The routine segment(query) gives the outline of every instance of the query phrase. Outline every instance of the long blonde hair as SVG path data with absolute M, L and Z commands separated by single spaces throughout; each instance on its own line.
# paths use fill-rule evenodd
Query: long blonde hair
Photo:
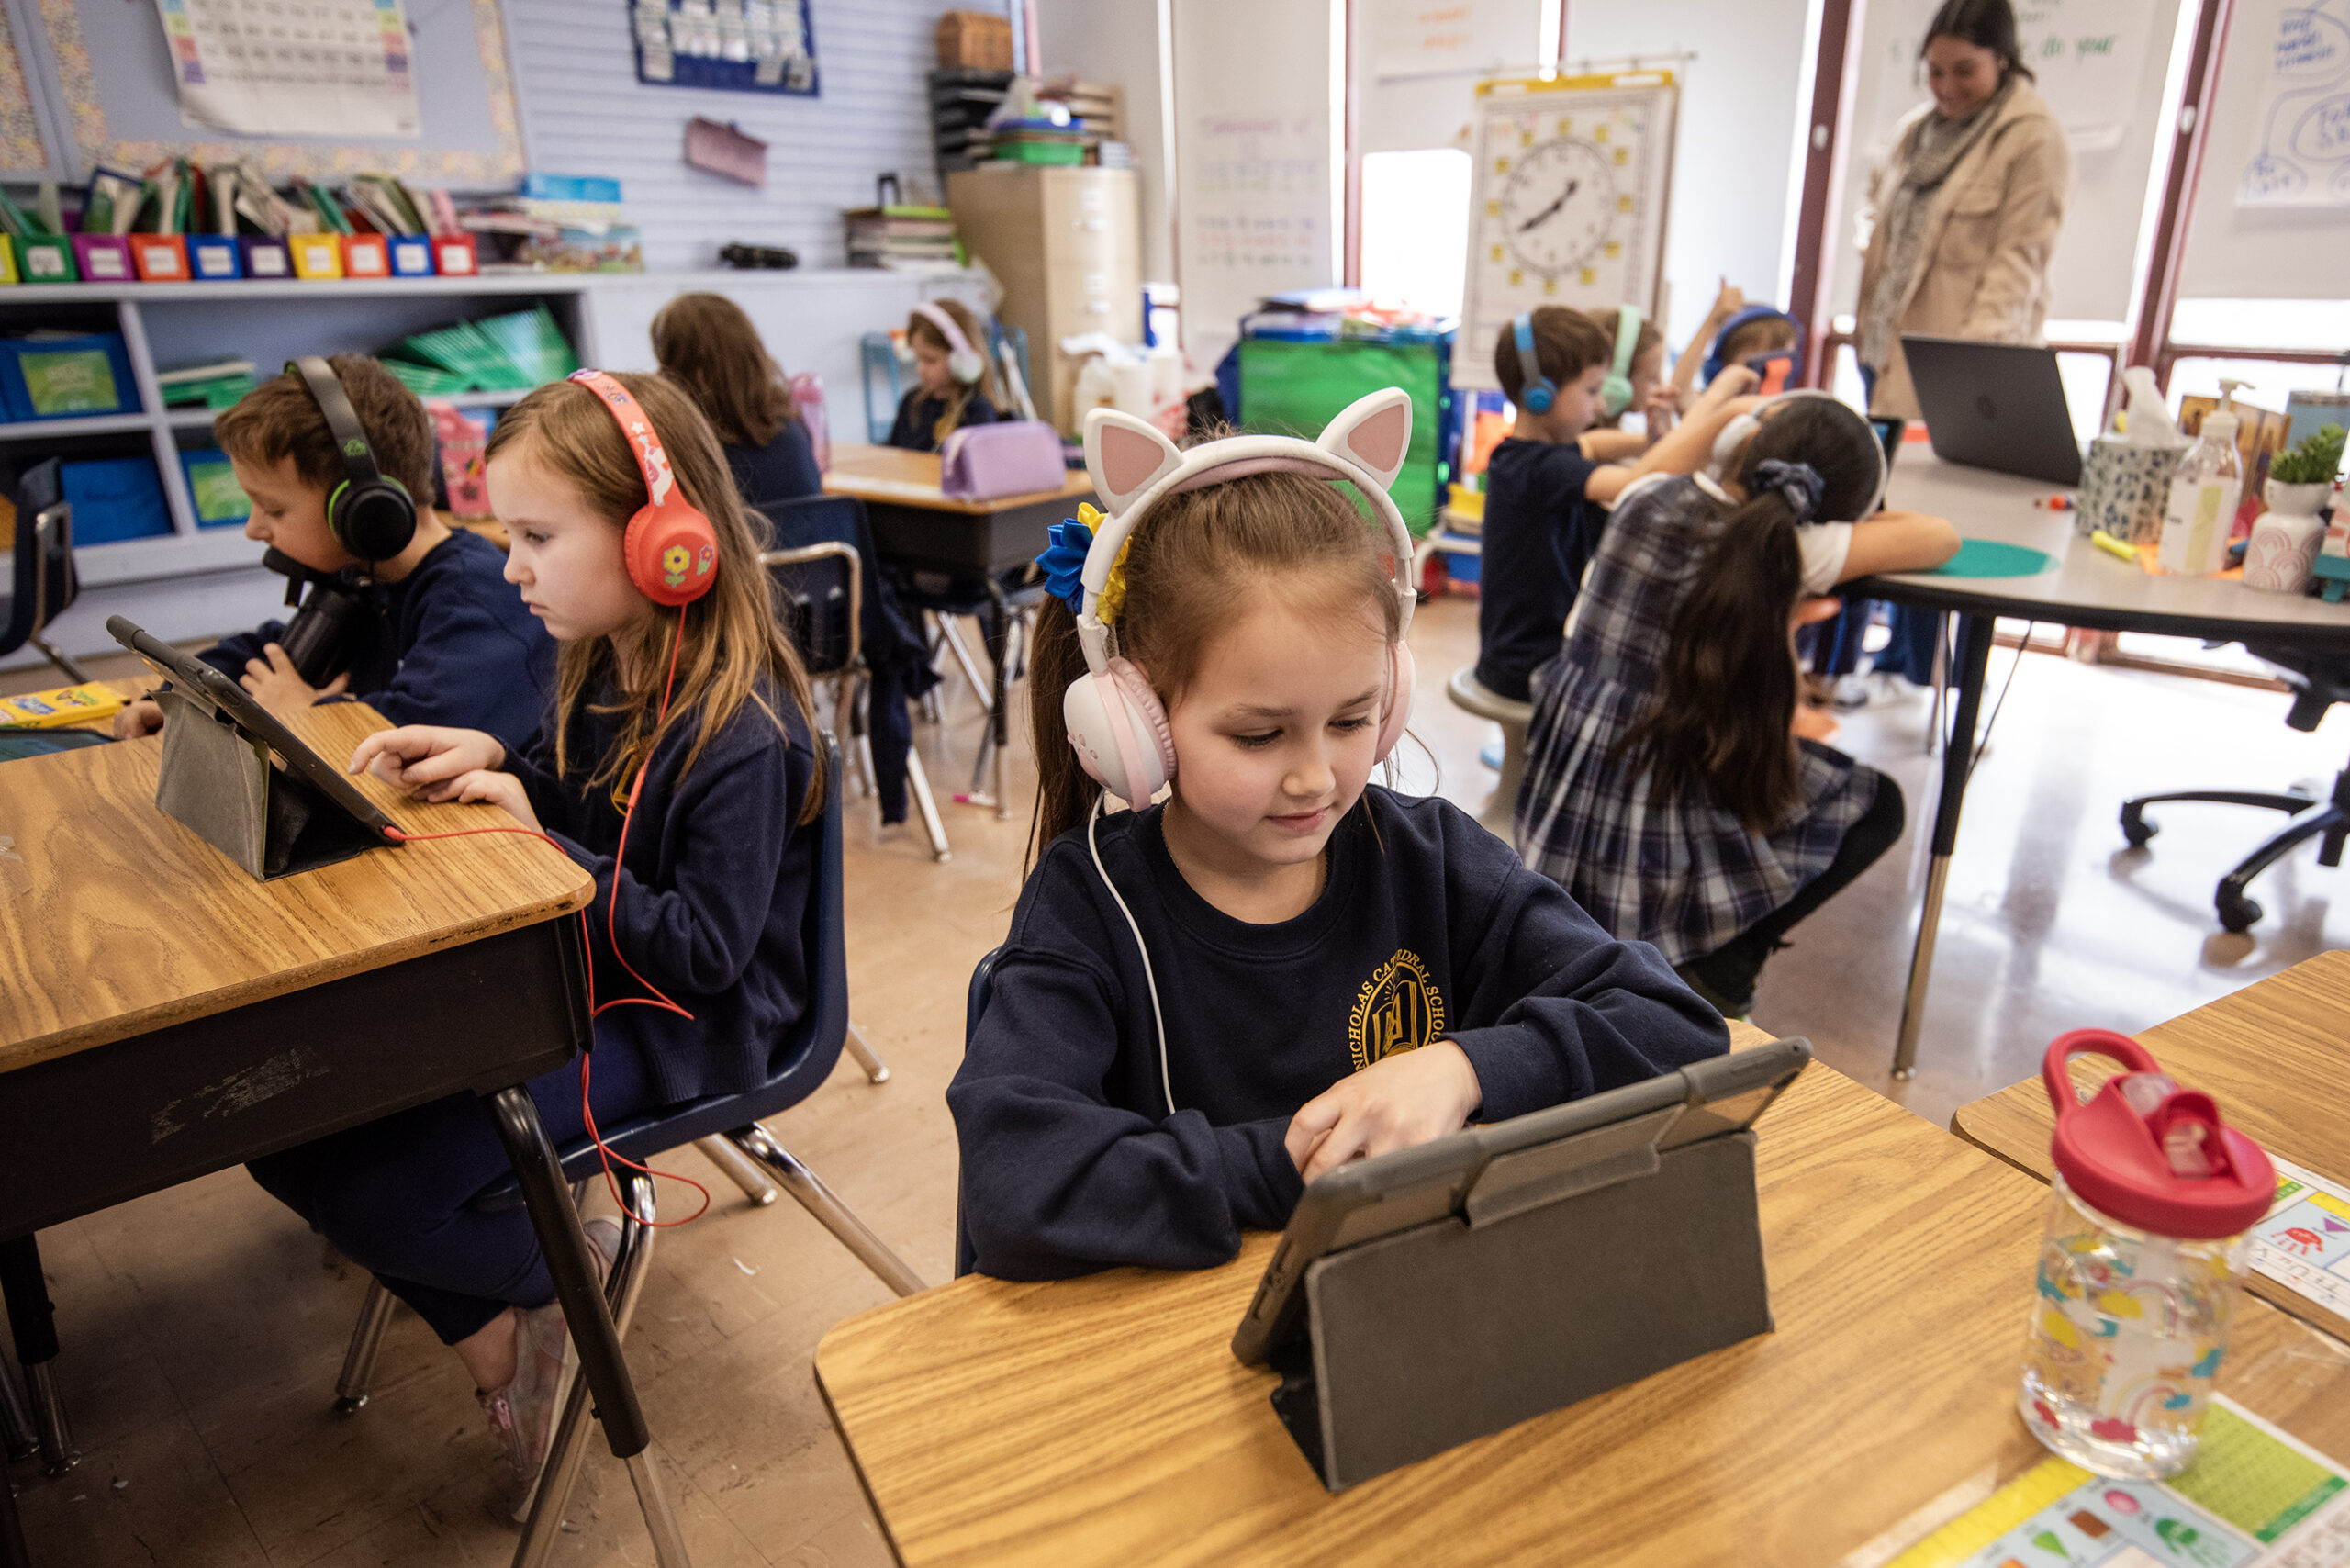
M 792 397 L 777 362 L 769 355 L 753 322 L 736 303 L 720 294 L 698 292 L 678 295 L 663 307 L 651 322 L 650 338 L 661 373 L 688 390 L 722 443 L 741 447 L 762 447 L 774 439 L 784 424 L 797 417 Z
M 597 711 L 624 715 L 618 745 L 594 766 L 589 785 L 608 784 L 618 798 L 664 740 L 689 723 L 697 728 L 679 777 L 691 769 L 710 740 L 749 704 L 783 733 L 789 732 L 758 688 L 762 678 L 785 695 L 814 735 L 814 704 L 805 668 L 774 614 L 766 571 L 759 559 L 765 528 L 741 502 L 711 427 L 687 393 L 658 375 L 613 372 L 650 419 L 684 499 L 708 516 L 717 538 L 720 563 L 711 589 L 684 608 L 675 689 L 666 718 L 658 716 L 673 620 L 665 610 L 609 636 L 560 644 L 554 760 L 559 776 L 568 776 L 567 728 L 585 694 L 605 674 L 632 669 L 642 683 Z M 487 461 L 520 448 L 568 483 L 614 528 L 614 550 L 629 520 L 650 501 L 647 487 L 629 442 L 600 398 L 580 384 L 564 381 L 539 387 L 500 417 L 487 447 Z M 799 821 L 811 823 L 821 813 L 825 780 L 821 752 Z
M 967 342 L 981 360 L 982 371 L 978 382 L 968 385 L 952 379 L 946 398 L 946 411 L 931 431 L 934 443 L 940 442 L 958 427 L 973 393 L 978 391 L 1000 414 L 1004 409 L 1004 402 L 987 348 L 986 331 L 968 307 L 954 299 L 940 299 L 932 304 L 953 319 Z M 953 349 L 937 324 L 920 313 L 911 314 L 906 330 L 910 342 L 916 340 L 951 354 Z

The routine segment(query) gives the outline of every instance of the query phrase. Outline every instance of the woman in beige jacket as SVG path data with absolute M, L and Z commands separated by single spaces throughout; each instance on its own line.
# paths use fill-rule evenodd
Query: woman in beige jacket
M 2010 0 L 1946 0 L 1931 21 L 1922 54 L 1934 100 L 1902 121 L 1891 157 L 1874 177 L 1861 241 L 1864 254 L 1857 316 L 1858 351 L 1874 415 L 1917 419 L 1919 414 L 1899 342 L 1901 332 L 2009 342 L 2039 342 L 2048 310 L 2048 265 L 2062 219 L 2071 173 L 2071 153 L 2056 118 L 2031 86 L 2031 73 L 2019 59 Z

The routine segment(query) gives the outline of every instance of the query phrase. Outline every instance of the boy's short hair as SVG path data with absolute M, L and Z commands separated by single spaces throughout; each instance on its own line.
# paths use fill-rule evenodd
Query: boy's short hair
M 1555 386 L 1564 386 L 1581 376 L 1591 365 L 1612 363 L 1614 342 L 1590 317 L 1580 310 L 1560 306 L 1545 306 L 1531 312 L 1531 330 L 1539 369 L 1531 375 L 1520 365 L 1513 321 L 1503 328 L 1494 352 L 1494 371 L 1503 393 L 1514 404 L 1518 403 L 1526 385 L 1546 375 Z
M 1729 332 L 1723 341 L 1718 357 L 1725 366 L 1741 364 L 1753 355 L 1794 346 L 1798 341 L 1799 334 L 1794 321 L 1785 316 L 1766 316 L 1749 320 Z
M 1621 307 L 1589 311 L 1589 316 L 1601 330 L 1607 344 L 1606 361 L 1612 367 L 1620 328 Z M 1642 314 L 1635 337 L 1632 362 L 1636 363 L 1642 357 L 1662 347 L 1662 335 L 1652 319 Z M 1627 364 L 1626 375 L 1630 375 L 1630 365 Z
M 271 465 L 290 458 L 300 479 L 328 496 L 347 477 L 342 459 L 318 404 L 300 376 L 290 371 L 265 381 L 215 420 L 212 432 L 220 448 L 232 458 Z M 420 509 L 432 504 L 434 435 L 431 419 L 417 397 L 371 356 L 349 353 L 331 356 L 328 362 L 341 385 L 383 474 L 404 486 Z

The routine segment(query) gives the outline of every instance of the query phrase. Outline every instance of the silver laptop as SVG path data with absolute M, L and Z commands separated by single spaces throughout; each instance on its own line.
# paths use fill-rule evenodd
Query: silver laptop
M 2053 348 L 1902 334 L 1902 347 L 1932 448 L 1939 458 L 2071 487 L 2079 485 L 2082 461 L 2060 375 L 2056 352 Z

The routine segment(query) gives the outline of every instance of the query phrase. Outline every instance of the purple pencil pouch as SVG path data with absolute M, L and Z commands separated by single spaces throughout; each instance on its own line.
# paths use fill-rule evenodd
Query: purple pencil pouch
M 1043 421 L 1009 421 L 957 430 L 949 434 L 941 447 L 941 491 L 950 498 L 984 499 L 1061 489 L 1067 476 L 1058 432 Z

